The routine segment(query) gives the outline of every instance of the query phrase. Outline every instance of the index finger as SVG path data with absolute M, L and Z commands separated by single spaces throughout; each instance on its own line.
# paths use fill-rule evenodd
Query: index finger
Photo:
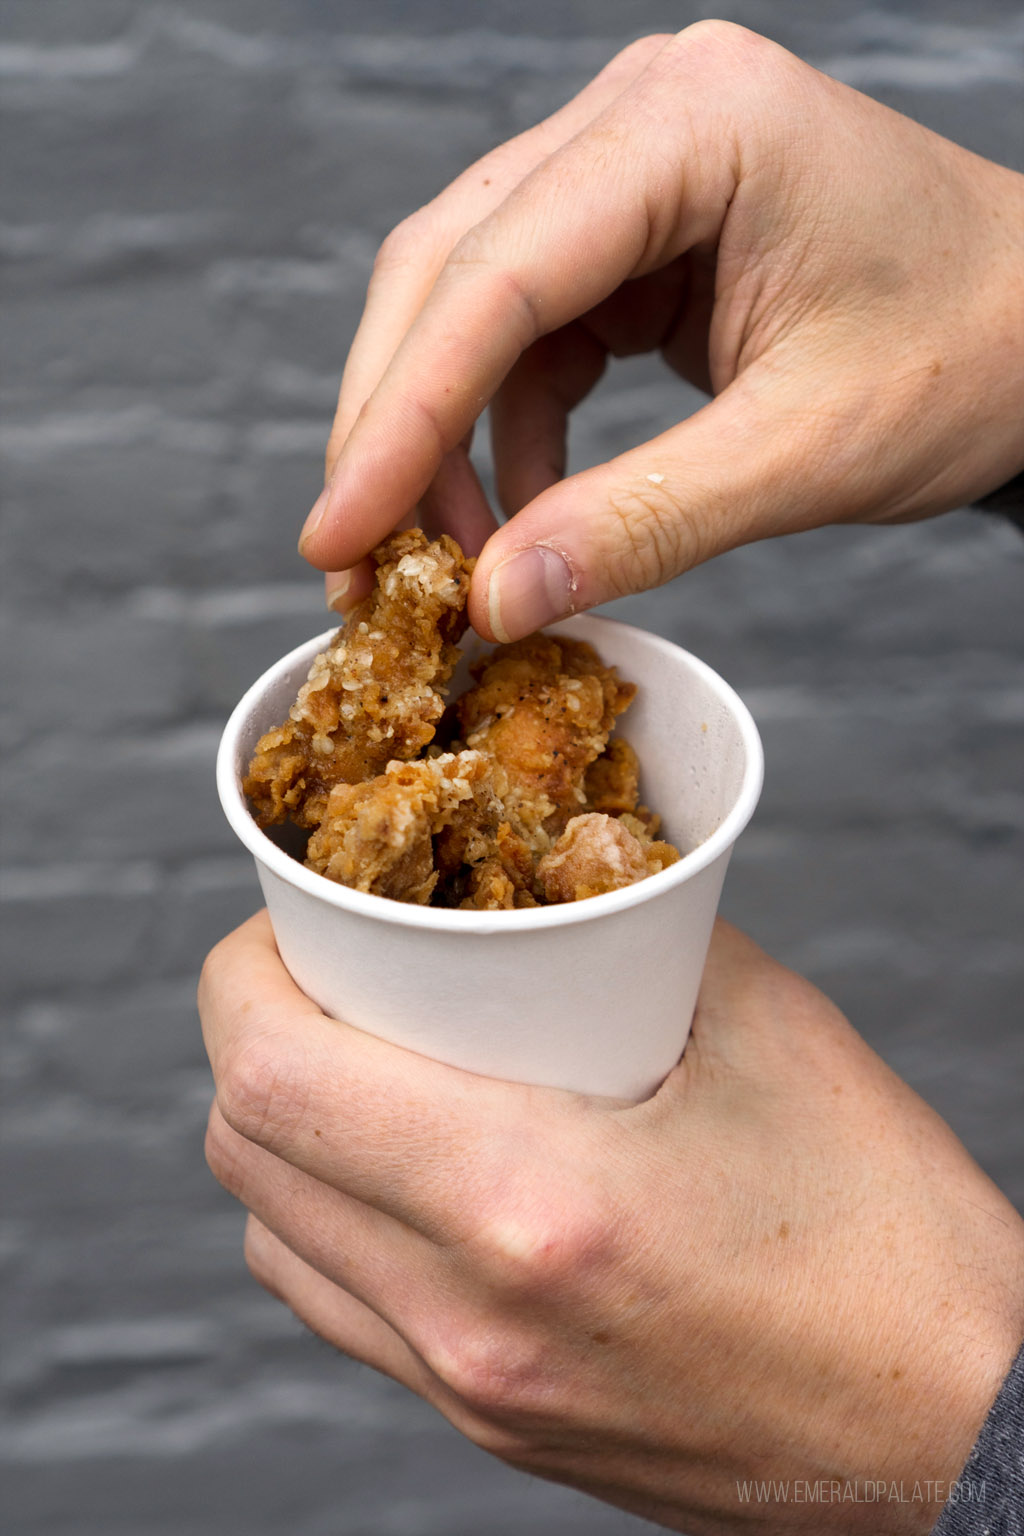
M 200 983 L 199 1007 L 221 1113 L 233 1130 L 296 1167 L 438 1241 L 449 1242 L 473 1228 L 474 1195 L 499 1188 L 513 1159 L 526 1154 L 532 1129 L 541 1127 L 541 1101 L 566 1101 L 558 1090 L 532 1089 L 480 1077 L 434 1061 L 329 1018 L 295 985 L 279 957 L 266 912 L 258 914 L 220 943 L 207 960 Z
M 629 278 L 653 269 L 703 241 L 715 239 L 738 181 L 728 114 L 732 92 L 723 92 L 720 72 L 708 68 L 707 37 L 697 26 L 658 51 L 641 76 L 571 139 L 534 167 L 494 210 L 466 232 L 451 250 L 426 298 L 347 436 L 315 523 L 304 531 L 302 552 L 313 564 L 326 569 L 352 564 L 367 552 L 423 494 L 445 456 L 470 429 L 518 358 L 534 341 L 587 312 Z
M 579 130 L 623 90 L 668 39 L 657 35 L 639 39 L 623 50 L 571 100 L 545 120 L 493 150 L 469 168 L 430 203 L 398 227 L 380 249 L 370 283 L 361 320 L 346 361 L 325 458 L 325 485 L 332 479 L 345 442 L 359 414 L 426 299 L 454 245 L 463 234 L 495 209 L 528 171 Z M 467 554 L 476 555 L 497 525 L 467 455 L 458 447 L 445 457 L 426 492 L 383 531 L 419 522 L 454 536 Z M 372 565 L 364 560 L 352 568 L 326 571 L 325 585 L 328 606 L 345 613 L 372 587 Z M 304 530 L 300 542 L 304 554 L 308 537 Z M 323 498 L 318 498 L 313 519 Z
M 411 326 L 458 239 L 498 207 L 526 173 L 566 141 L 617 97 L 669 39 L 663 34 L 639 39 L 615 56 L 576 96 L 541 122 L 487 153 L 434 199 L 396 229 L 380 251 L 367 295 L 363 316 L 347 357 L 326 455 L 326 478 L 331 479 L 345 441 L 364 403 L 377 386 L 407 330 Z

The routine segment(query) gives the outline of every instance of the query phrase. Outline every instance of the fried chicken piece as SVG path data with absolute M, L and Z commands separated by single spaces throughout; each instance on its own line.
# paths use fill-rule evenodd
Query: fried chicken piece
M 636 813 L 639 792 L 639 767 L 636 753 L 627 740 L 619 737 L 610 740 L 605 750 L 587 769 L 584 780 L 586 810 L 617 816 L 625 812 Z
M 440 877 L 434 904 L 488 910 L 536 905 L 532 892 L 535 858 L 529 844 L 503 819 L 504 807 L 499 791 L 507 786 L 507 780 L 498 765 L 490 764 L 489 786 L 495 796 L 481 813 L 479 795 L 476 807 L 460 806 L 451 822 L 435 840 L 435 862 Z
M 616 716 L 632 701 L 636 686 L 622 682 L 614 668 L 605 666 L 589 644 L 569 639 L 538 634 L 499 648 L 472 669 L 477 684 L 454 705 L 464 743 L 491 758 L 504 773 L 508 784 L 501 795 L 506 819 L 514 833 L 526 841 L 535 855 L 546 852 L 569 818 L 586 803 L 585 772 L 603 751 Z
M 458 730 L 452 751 L 423 756 L 444 712 L 443 692 L 458 658 L 472 565 L 448 536 L 431 544 L 416 530 L 394 534 L 376 550 L 377 584 L 315 661 L 287 720 L 260 739 L 244 786 L 261 827 L 288 819 L 309 830 L 306 866 L 351 888 L 402 901 L 498 911 L 576 899 L 633 882 L 678 857 L 673 848 L 651 842 L 658 820 L 639 803 L 636 754 L 624 740 L 609 742 L 610 731 L 636 692 L 587 643 L 538 634 L 498 649 L 472 669 L 476 685 L 448 710 L 445 742 Z
M 471 818 L 492 815 L 490 766 L 480 753 L 467 751 L 410 762 L 391 761 L 384 773 L 360 785 L 338 784 L 330 792 L 322 822 L 308 842 L 306 866 L 351 888 L 401 901 L 427 904 L 439 877 L 434 865 L 433 839 L 466 807 Z
M 458 819 L 437 839 L 435 850 L 440 879 L 434 901 L 485 910 L 536 905 L 535 865 L 570 819 L 586 802 L 585 775 L 604 749 L 616 715 L 626 707 L 636 692 L 585 643 L 538 634 L 498 649 L 472 669 L 477 685 L 454 704 L 454 712 L 467 746 L 484 754 L 491 761 L 498 816 L 461 827 Z
M 678 851 L 666 842 L 645 842 L 635 831 L 643 825 L 630 816 L 619 818 L 596 812 L 588 812 L 572 818 L 550 852 L 539 860 L 536 873 L 537 892 L 549 903 L 571 902 L 623 888 L 674 863 L 679 857 Z
M 374 590 L 352 611 L 326 651 L 318 655 L 286 721 L 260 738 L 243 786 L 261 828 L 290 818 L 303 827 L 316 827 L 325 813 L 329 794 L 337 784 L 358 784 L 381 773 L 390 760 L 413 760 L 431 740 L 444 707 L 443 692 L 460 654 L 457 643 L 467 626 L 465 610 L 473 564 L 448 535 L 430 544 L 421 530 L 395 532 L 373 552 L 378 566 Z
M 661 817 L 645 805 L 638 803 L 639 787 L 639 766 L 637 756 L 631 745 L 623 737 L 610 740 L 604 753 L 588 768 L 585 778 L 586 810 L 621 817 L 643 841 L 653 841 L 661 825 Z
M 532 908 L 540 905 L 532 893 L 511 877 L 499 859 L 489 859 L 472 870 L 467 885 L 468 893 L 458 905 L 465 910 L 506 910 Z

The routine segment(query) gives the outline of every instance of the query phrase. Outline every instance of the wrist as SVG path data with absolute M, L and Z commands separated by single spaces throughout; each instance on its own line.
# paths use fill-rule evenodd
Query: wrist
M 986 1273 L 978 1276 L 976 1247 L 954 1284 L 936 1290 L 927 1309 L 917 1345 L 925 1368 L 916 1374 L 914 1395 L 900 1400 L 897 1381 L 891 1381 L 893 1410 L 886 1429 L 895 1452 L 891 1480 L 899 1484 L 903 1498 L 921 1498 L 922 1531 L 930 1531 L 946 1503 L 956 1496 L 956 1486 L 1024 1339 L 1024 1222 L 1011 1211 L 1007 1227 L 982 1261 Z

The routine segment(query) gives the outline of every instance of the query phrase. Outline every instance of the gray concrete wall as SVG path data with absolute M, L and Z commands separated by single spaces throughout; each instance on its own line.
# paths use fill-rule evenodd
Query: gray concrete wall
M 240 1255 L 242 1215 L 211 1181 L 201 1155 L 209 1086 L 193 1006 L 194 980 L 207 947 L 259 903 L 255 879 L 220 818 L 211 782 L 214 745 L 227 708 L 268 661 L 324 625 L 319 583 L 294 555 L 295 535 L 316 490 L 338 376 L 376 245 L 391 225 L 476 156 L 565 98 L 629 37 L 698 19 L 695 5 L 369 0 L 2 0 L 4 357 L 4 986 L 4 1421 L 0 1450 L 10 1529 L 35 1536 L 467 1536 L 640 1530 L 639 1522 L 506 1470 L 463 1443 L 425 1407 L 311 1339 L 248 1279 Z M 900 531 L 834 531 L 735 553 L 622 611 L 702 653 L 744 692 L 762 726 L 769 761 L 765 800 L 729 875 L 727 913 L 835 996 L 882 1054 L 943 1112 L 1011 1197 L 1024 1202 L 1023 895 L 1024 539 L 997 521 L 966 513 Z M 724 10 L 932 126 L 1004 161 L 1022 156 L 1021 23 L 1016 0 L 911 0 L 874 10 L 737 0 Z M 584 413 L 573 442 L 576 464 L 610 453 L 674 418 L 693 401 L 646 363 L 618 369 Z

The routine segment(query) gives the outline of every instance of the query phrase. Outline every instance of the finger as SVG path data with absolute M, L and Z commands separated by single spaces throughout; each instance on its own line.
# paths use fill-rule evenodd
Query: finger
M 619 358 L 660 349 L 672 366 L 680 368 L 678 334 L 689 320 L 690 262 L 684 258 L 642 278 L 627 282 L 579 320 L 537 341 L 519 359 L 497 391 L 490 409 L 497 492 L 503 509 L 510 517 L 565 475 L 568 416 L 601 379 L 608 355 Z M 707 325 L 703 329 L 705 347 Z
M 371 560 L 363 560 L 347 570 L 332 571 L 325 574 L 325 599 L 327 608 L 341 615 L 345 615 L 373 590 L 376 568 Z
M 530 1157 L 530 1143 L 542 1138 L 547 1105 L 572 1101 L 574 1096 L 500 1083 L 443 1065 L 326 1017 L 295 985 L 279 959 L 267 915 L 261 913 L 219 944 L 207 960 L 200 986 L 200 1013 L 221 1111 L 229 1125 L 241 1135 L 306 1172 L 443 1244 L 460 1240 L 474 1229 L 480 1208 L 508 1179 L 508 1170 Z
M 319 518 L 344 443 L 363 404 L 373 390 L 426 297 L 453 244 L 476 221 L 497 205 L 523 174 L 612 100 L 668 40 L 664 35 L 642 39 L 621 52 L 573 100 L 542 123 L 499 148 L 465 172 L 419 217 L 407 246 L 387 247 L 379 258 L 362 319 L 347 360 L 325 458 L 325 488 L 310 514 L 311 523 Z M 497 525 L 470 463 L 456 450 L 438 470 L 437 484 L 424 492 L 422 522 L 435 534 L 447 531 L 468 554 L 477 554 Z M 327 608 L 344 615 L 373 589 L 373 563 L 361 559 L 353 567 L 326 572 L 325 597 Z M 416 516 L 410 512 L 391 526 L 413 526 Z
M 643 38 L 621 51 L 578 95 L 548 118 L 488 154 L 459 176 L 445 191 L 398 229 L 381 250 L 367 296 L 364 313 L 347 359 L 326 454 L 325 481 L 331 481 L 344 444 L 363 405 L 378 384 L 408 328 L 413 323 L 454 244 L 469 229 L 496 208 L 526 174 L 605 108 L 646 66 L 669 39 L 662 35 Z
M 435 1383 L 431 1373 L 400 1336 L 372 1310 L 304 1262 L 257 1219 L 250 1217 L 246 1227 L 245 1254 L 248 1267 L 256 1280 L 286 1305 L 316 1334 L 348 1356 L 389 1377 L 429 1400 Z
M 713 291 L 713 263 L 686 260 L 685 268 L 678 263 L 627 284 L 579 321 L 537 341 L 517 362 L 491 402 L 490 421 L 497 493 L 504 512 L 510 516 L 564 476 L 568 418 L 603 375 L 607 354 L 619 357 L 660 348 L 672 367 L 707 391 L 707 334 Z M 468 457 L 468 441 L 448 454 L 420 503 L 419 521 L 431 538 L 448 531 L 468 554 L 477 555 L 498 526 Z M 372 589 L 374 567 L 366 560 L 349 572 L 332 572 L 326 576 L 327 607 L 346 613 Z
M 467 556 L 476 556 L 498 526 L 468 455 L 468 445 L 460 444 L 445 457 L 435 478 L 422 497 L 416 512 L 400 519 L 397 527 L 412 527 L 417 521 L 431 539 L 445 532 L 455 539 Z M 325 578 L 325 595 L 328 608 L 342 615 L 347 613 L 373 590 L 377 569 L 371 560 L 364 560 L 349 570 L 328 573 Z
M 497 493 L 502 509 L 510 517 L 565 474 L 567 423 L 570 412 L 590 392 L 605 370 L 606 350 L 584 325 L 576 323 L 537 340 L 517 361 L 491 401 L 490 420 Z
M 469 605 L 470 620 L 482 636 L 506 642 L 605 601 L 652 588 L 738 544 L 818 525 L 825 505 L 831 522 L 854 518 L 865 502 L 873 455 L 858 452 L 880 428 L 859 385 L 848 394 L 827 368 L 796 367 L 788 382 L 783 370 L 756 362 L 714 400 L 682 424 L 615 459 L 551 486 L 494 535 L 482 552 L 474 576 Z M 808 402 L 829 400 L 829 410 L 809 409 Z
M 345 615 L 373 590 L 376 578 L 376 563 L 371 559 L 363 559 L 350 569 L 325 573 L 325 601 L 329 610 Z M 416 526 L 418 512 L 414 509 L 399 520 L 396 528 L 411 528 Z
M 669 40 L 667 34 L 642 38 L 623 50 L 571 100 L 546 119 L 482 157 L 397 232 L 401 237 L 384 244 L 370 287 L 363 316 L 347 360 L 327 454 L 327 479 L 333 473 L 338 457 L 360 409 L 378 383 L 407 329 L 416 317 L 454 244 L 461 236 L 500 205 L 527 173 L 584 127 L 626 88 Z
M 508 196 L 457 243 L 344 444 L 319 520 L 306 534 L 302 552 L 316 565 L 356 559 L 424 492 L 445 453 L 464 435 L 527 346 L 594 307 L 627 279 L 663 265 L 696 244 L 716 238 L 739 175 L 733 128 L 699 39 L 692 28 L 657 53 L 645 68 L 642 99 L 633 83 L 580 132 L 530 171 Z M 650 123 L 647 154 L 637 154 L 637 114 Z M 673 162 L 666 172 L 666 142 Z
M 477 556 L 498 525 L 468 454 L 468 446 L 460 445 L 445 456 L 437 473 L 421 499 L 419 509 L 419 521 L 429 538 L 435 538 L 445 532 L 454 538 L 467 556 Z
M 224 1188 L 310 1267 L 360 1300 L 393 1327 L 414 1316 L 418 1298 L 438 1283 L 439 1251 L 425 1238 L 390 1217 L 316 1179 L 238 1134 L 226 1123 L 215 1100 L 210 1113 L 205 1149 L 208 1166 Z

